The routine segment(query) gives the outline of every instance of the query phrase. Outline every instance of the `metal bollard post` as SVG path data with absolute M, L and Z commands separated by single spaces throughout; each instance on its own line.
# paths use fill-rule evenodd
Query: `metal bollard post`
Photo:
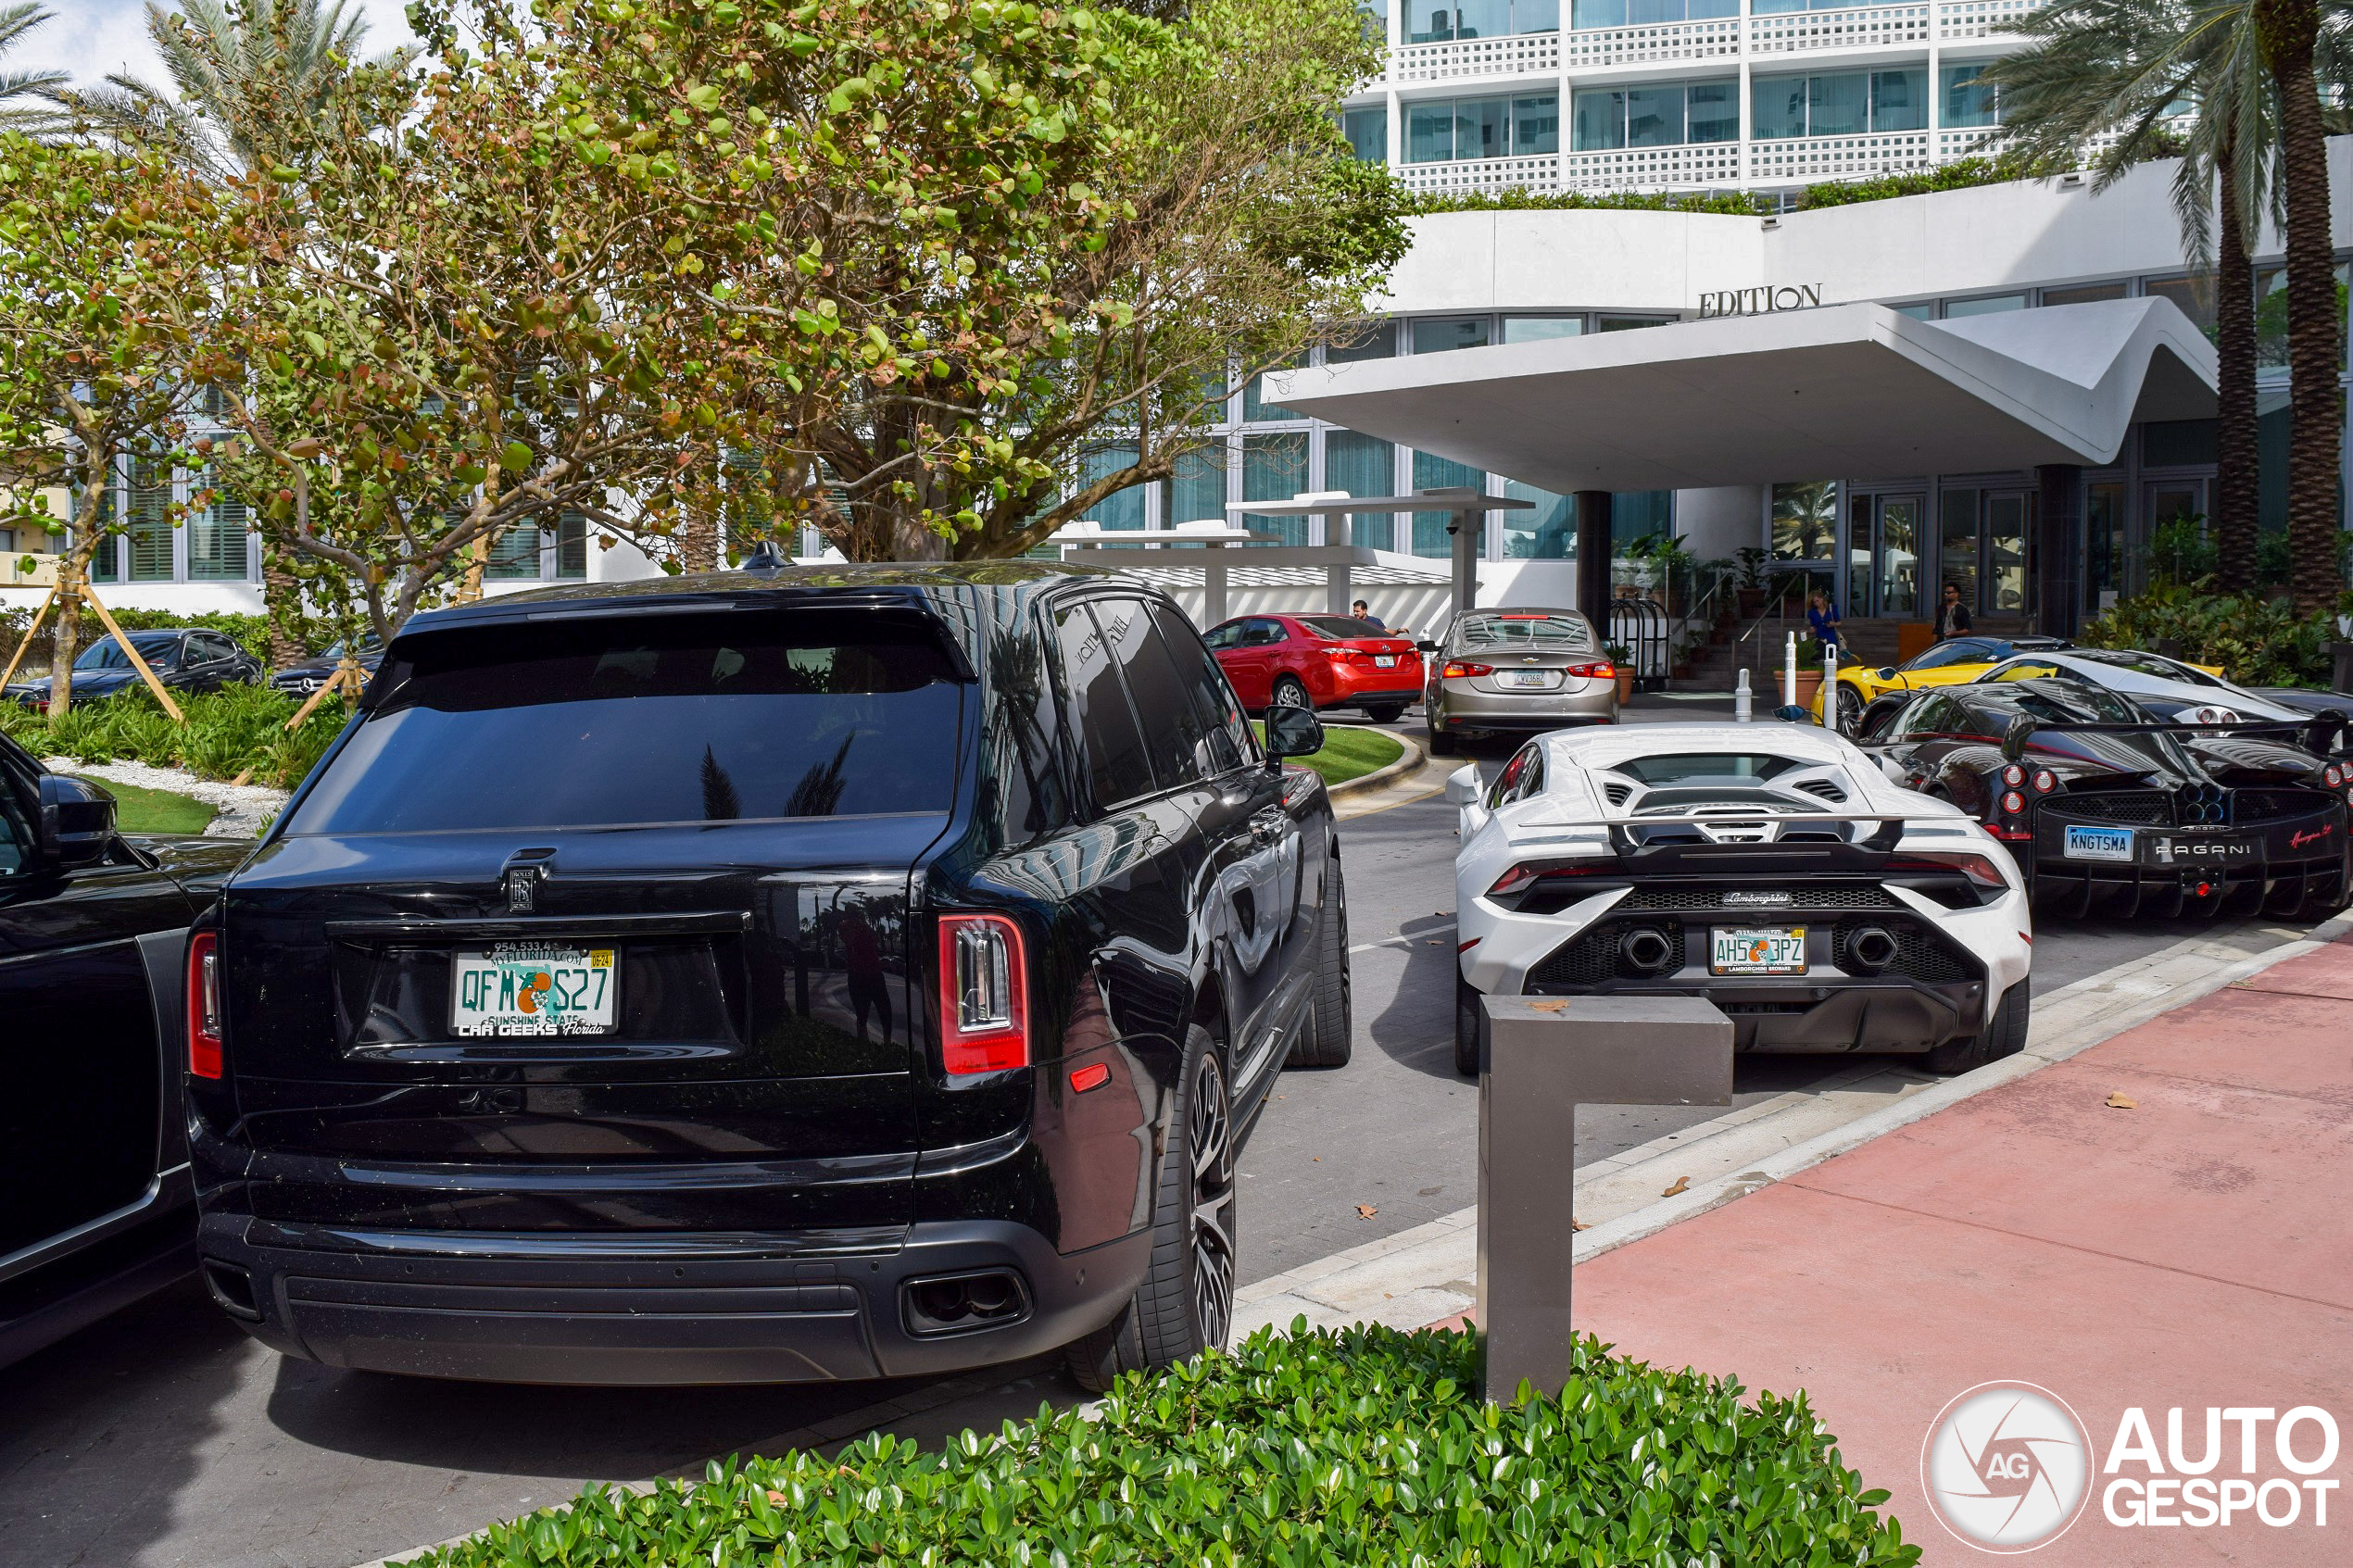
M 1750 671 L 1743 666 L 1737 671 L 1734 698 L 1734 718 L 1737 722 L 1753 722 L 1753 698 Z
M 1823 646 L 1823 683 L 1821 687 L 1823 705 L 1821 722 L 1824 727 L 1836 729 L 1838 644 L 1826 641 Z
M 1487 1029 L 1480 1079 L 1477 1313 L 1483 1395 L 1492 1403 L 1512 1403 L 1523 1380 L 1543 1395 L 1557 1395 L 1569 1376 L 1575 1109 L 1583 1104 L 1726 1105 L 1731 1098 L 1733 1030 L 1730 1020 L 1703 997 L 1638 996 L 1548 997 L 1490 996 L 1483 998 Z
M 1783 708 L 1795 707 L 1797 703 L 1797 634 L 1791 631 L 1785 637 L 1785 657 L 1782 670 L 1783 679 L 1782 704 Z

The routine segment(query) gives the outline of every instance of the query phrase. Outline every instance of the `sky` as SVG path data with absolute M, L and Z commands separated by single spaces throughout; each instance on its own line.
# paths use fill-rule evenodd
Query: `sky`
M 6 58 L 8 69 L 27 70 L 59 69 L 69 72 L 78 84 L 94 84 L 112 72 L 125 70 L 159 86 L 170 85 L 146 32 L 144 0 L 41 0 L 53 18 L 23 38 Z M 396 47 L 412 40 L 405 19 L 406 0 L 346 0 L 347 6 L 369 18 L 366 49 L 371 54 Z

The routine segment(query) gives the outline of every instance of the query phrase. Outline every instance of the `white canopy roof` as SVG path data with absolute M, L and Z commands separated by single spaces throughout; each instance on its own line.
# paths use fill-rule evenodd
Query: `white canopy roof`
M 1269 399 L 1327 420 L 1558 492 L 1695 488 L 1807 479 L 2007 470 L 2049 463 L 2104 465 L 2115 460 L 2132 421 L 2213 417 L 2218 367 L 2212 345 L 2171 300 L 2151 296 L 1922 322 L 1871 303 L 1675 323 L 1654 328 L 1269 373 Z

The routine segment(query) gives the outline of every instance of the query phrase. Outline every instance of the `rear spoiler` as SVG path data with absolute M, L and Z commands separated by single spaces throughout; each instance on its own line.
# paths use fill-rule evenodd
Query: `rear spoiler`
M 2001 745 L 2002 755 L 2011 762 L 2021 761 L 2032 734 L 2045 731 L 2070 734 L 2093 733 L 2129 734 L 2166 733 L 2267 732 L 2272 736 L 2290 735 L 2313 755 L 2325 758 L 2343 745 L 2347 730 L 2353 729 L 2353 715 L 2331 709 L 2300 723 L 2295 721 L 2159 721 L 2131 723 L 2107 721 L 2045 721 L 2021 713 L 2006 729 Z
M 1593 819 L 1590 824 L 1609 830 L 1613 852 L 1643 854 L 1658 850 L 1730 851 L 1745 854 L 1780 849 L 1789 851 L 1818 851 L 1833 848 L 1883 853 L 1891 849 L 1914 821 L 1947 821 L 1941 817 L 1931 819 L 1903 812 L 1727 812 L 1680 813 Z M 1681 826 L 1743 827 L 1766 823 L 1807 828 L 1838 823 L 1875 823 L 1879 830 L 1857 841 L 1833 846 L 1770 840 L 1759 843 L 1711 842 L 1699 845 L 1649 846 L 1634 844 L 1623 829 Z

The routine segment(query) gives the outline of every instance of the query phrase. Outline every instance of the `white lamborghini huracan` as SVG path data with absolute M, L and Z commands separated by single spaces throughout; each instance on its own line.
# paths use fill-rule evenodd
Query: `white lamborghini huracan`
M 1732 1020 L 1742 1052 L 1919 1052 L 1931 1072 L 1958 1072 L 2022 1048 L 2028 1019 L 2031 927 L 2023 883 L 2007 849 L 1955 806 L 1898 787 L 1856 746 L 1819 727 L 1769 722 L 1623 726 L 1546 734 L 1527 743 L 1484 787 L 1471 766 L 1450 778 L 1446 794 L 1459 808 L 1456 1067 L 1467 1076 L 1479 1071 L 1482 995 L 1668 994 L 1706 997 Z

